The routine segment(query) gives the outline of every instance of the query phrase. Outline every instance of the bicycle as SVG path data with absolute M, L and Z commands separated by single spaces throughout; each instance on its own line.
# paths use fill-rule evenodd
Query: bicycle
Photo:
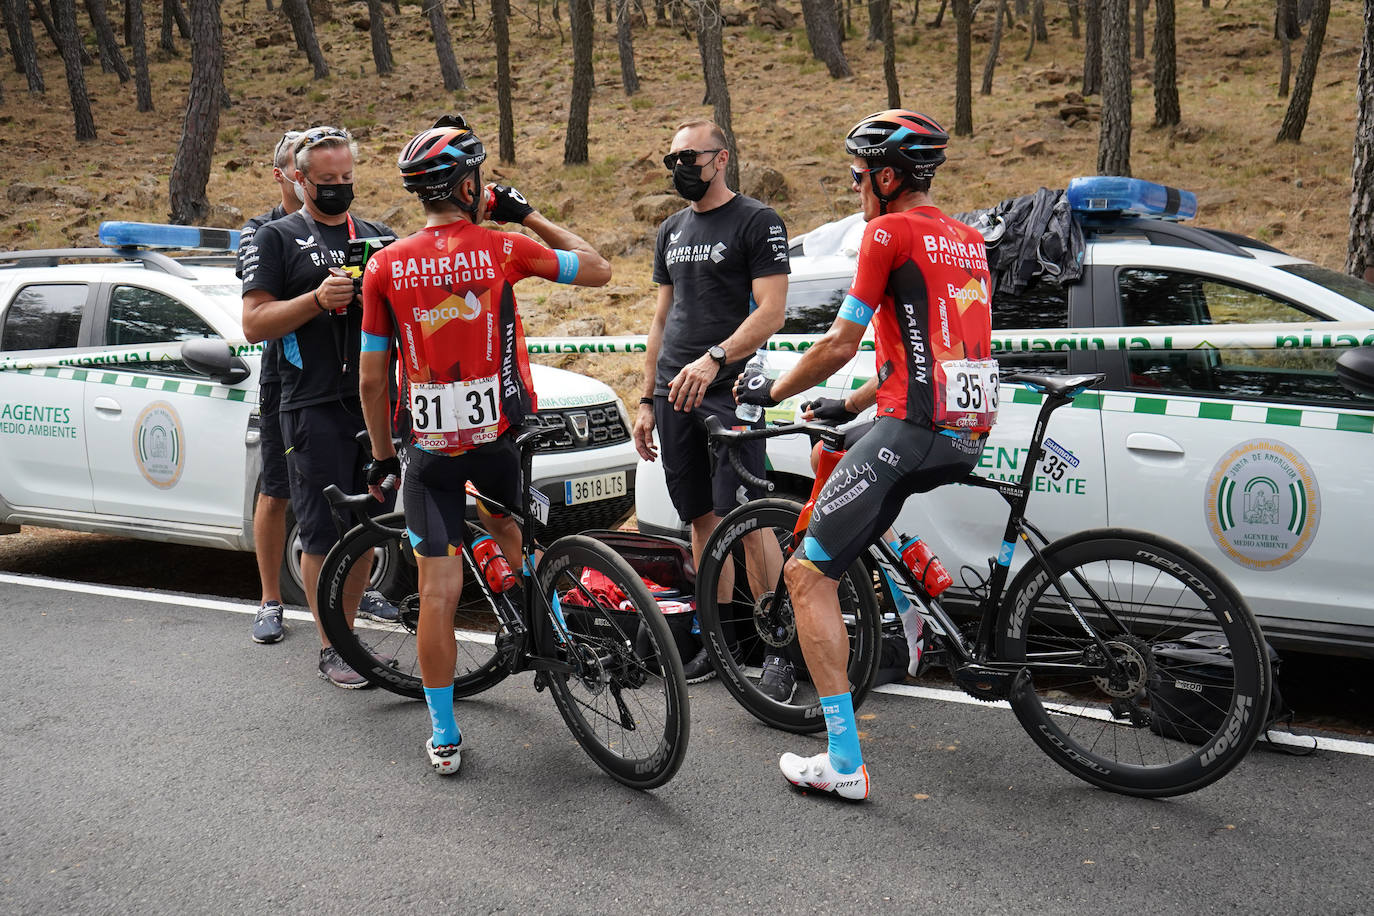
M 623 558 L 602 543 L 581 535 L 562 536 L 546 549 L 536 563 L 531 488 L 526 487 L 518 510 L 468 487 L 494 513 L 512 515 L 521 525 L 523 544 L 517 575 L 521 586 L 494 592 L 475 560 L 470 546 L 480 530 L 470 522 L 461 550 L 467 575 L 453 622 L 459 650 L 454 673 L 454 698 L 474 696 L 518 672 L 534 670 L 536 692 L 548 689 L 573 736 L 599 766 L 618 781 L 638 789 L 653 789 L 672 779 L 685 757 L 689 738 L 689 707 L 682 663 L 668 625 L 644 583 Z M 345 582 L 354 562 L 406 538 L 402 512 L 368 518 L 369 493 L 347 496 L 335 486 L 325 490 L 339 520 L 346 510 L 359 520 L 329 551 L 321 569 L 318 592 L 321 621 L 329 640 L 346 662 L 371 683 L 407 698 L 424 698 L 415 646 L 420 611 L 416 569 L 408 568 L 399 596 L 392 596 L 401 613 L 397 623 L 349 626 L 342 608 Z M 529 482 L 533 448 L 540 438 L 560 431 L 526 427 L 515 440 L 521 454 L 521 479 Z
M 1224 575 L 1194 551 L 1152 533 L 1116 527 L 1085 530 L 1050 541 L 1024 516 L 1050 415 L 1105 377 L 1019 375 L 1015 380 L 1044 396 L 1020 479 L 1013 482 L 968 475 L 961 484 L 997 490 L 1010 510 L 998 556 L 989 560 L 989 577 L 972 586 L 977 602 L 976 629 L 962 629 L 889 545 L 879 539 L 869 546 L 866 557 L 910 599 L 942 647 L 943 660 L 957 686 L 978 700 L 1008 700 L 1022 726 L 1042 750 L 1071 773 L 1101 788 L 1146 798 L 1193 792 L 1226 774 L 1247 753 L 1262 729 L 1272 687 L 1270 663 L 1262 633 L 1246 603 Z M 824 726 L 811 695 L 785 705 L 761 693 L 749 667 L 723 627 L 715 594 L 725 559 L 740 554 L 740 532 L 771 529 L 785 555 L 800 543 L 798 504 L 767 498 L 743 505 L 726 517 L 706 546 L 698 578 L 698 611 L 707 647 L 728 689 L 745 708 L 767 724 L 800 732 Z M 1165 735 L 1182 713 L 1150 687 L 1163 681 L 1184 688 L 1203 679 L 1183 653 L 1171 652 L 1168 641 L 1199 629 L 1223 635 L 1234 662 L 1225 709 L 1216 704 L 1216 724 L 1196 723 L 1206 738 L 1194 745 Z M 818 423 L 797 423 L 732 433 L 716 426 L 710 434 L 730 446 L 727 453 L 744 480 L 771 493 L 772 485 L 740 466 L 735 447 L 750 439 L 802 433 L 841 449 L 844 434 Z M 738 577 L 731 599 L 748 605 L 752 613 L 735 624 L 773 625 L 796 629 L 781 572 L 767 591 L 741 594 Z M 846 574 L 855 590 L 872 594 L 875 582 L 860 559 Z M 1025 543 L 1031 557 L 1006 587 L 1016 542 Z M 862 648 L 851 641 L 851 686 L 865 687 L 853 678 Z

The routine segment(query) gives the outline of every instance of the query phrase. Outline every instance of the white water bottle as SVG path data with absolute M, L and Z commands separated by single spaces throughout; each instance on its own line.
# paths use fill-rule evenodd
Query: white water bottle
M 757 404 L 739 403 L 736 410 L 737 418 L 751 424 L 757 422 L 763 414 L 763 407 Z M 745 375 L 759 374 L 763 372 L 765 350 L 760 348 L 747 364 L 745 370 Z

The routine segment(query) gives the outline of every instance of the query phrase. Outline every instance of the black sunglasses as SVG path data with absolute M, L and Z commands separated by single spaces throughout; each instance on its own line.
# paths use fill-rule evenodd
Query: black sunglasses
M 323 141 L 334 139 L 348 141 L 352 139 L 350 134 L 345 130 L 339 128 L 326 126 L 313 128 L 305 132 L 301 137 L 300 144 L 297 151 L 301 151 Z
M 695 165 L 698 156 L 706 153 L 715 154 L 721 152 L 724 148 L 698 150 L 686 149 L 664 155 L 663 162 L 668 170 L 673 170 L 680 162 L 690 165 Z

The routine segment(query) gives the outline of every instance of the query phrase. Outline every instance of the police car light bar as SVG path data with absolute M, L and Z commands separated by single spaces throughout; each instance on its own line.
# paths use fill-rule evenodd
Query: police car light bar
M 161 248 L 185 250 L 194 249 L 227 252 L 237 252 L 240 235 L 238 230 L 119 221 L 107 221 L 100 224 L 98 235 L 101 244 L 112 247 Z
M 1072 211 L 1084 214 L 1116 214 L 1174 220 L 1190 219 L 1196 216 L 1197 202 L 1195 193 L 1133 178 L 1107 176 L 1076 177 L 1069 182 L 1065 193 Z

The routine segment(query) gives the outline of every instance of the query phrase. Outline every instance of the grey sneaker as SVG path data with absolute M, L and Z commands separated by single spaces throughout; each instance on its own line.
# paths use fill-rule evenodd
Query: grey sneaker
M 716 673 L 707 649 L 703 646 L 695 656 L 684 664 L 684 671 L 685 679 L 688 684 L 694 684 L 703 682 L 715 677 Z
M 257 612 L 252 629 L 252 638 L 254 642 L 262 644 L 271 644 L 282 640 L 284 636 L 283 615 L 283 608 L 279 601 L 267 601 L 262 604 Z
M 759 686 L 760 692 L 779 703 L 789 703 L 795 693 L 796 683 L 794 667 L 791 662 L 780 656 L 768 655 L 764 660 Z
M 400 613 L 397 607 L 390 603 L 380 591 L 369 589 L 362 596 L 358 612 L 359 616 L 381 622 L 394 623 L 400 621 Z
M 369 682 L 344 661 L 333 647 L 328 647 L 321 650 L 319 665 L 319 676 L 344 689 L 358 689 L 370 686 Z

